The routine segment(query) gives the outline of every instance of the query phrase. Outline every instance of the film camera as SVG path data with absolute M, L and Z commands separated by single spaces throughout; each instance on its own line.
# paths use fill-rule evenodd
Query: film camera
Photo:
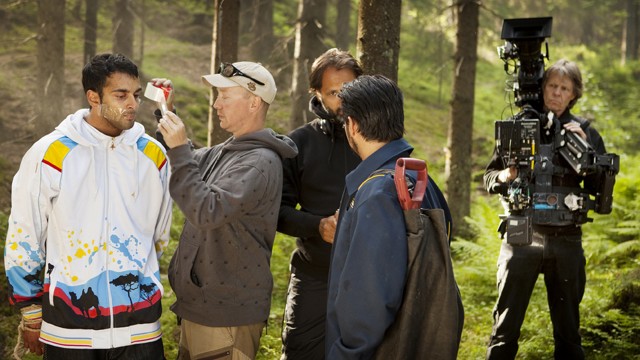
M 516 244 L 531 242 L 531 230 L 533 225 L 562 226 L 581 224 L 592 220 L 587 215 L 589 209 L 602 214 L 611 213 L 612 197 L 615 176 L 619 170 L 619 157 L 615 154 L 597 154 L 589 143 L 573 132 L 565 131 L 552 113 L 545 114 L 542 83 L 545 69 L 545 59 L 549 59 L 546 38 L 551 37 L 552 17 L 504 19 L 501 37 L 506 43 L 497 50 L 504 63 L 504 70 L 510 77 L 509 83 L 514 96 L 514 101 L 520 112 L 506 120 L 495 121 L 496 150 L 506 166 L 517 167 L 518 177 L 501 191 L 508 206 L 508 215 L 503 215 L 502 233 L 506 232 L 508 242 Z M 558 152 L 575 174 L 590 177 L 596 186 L 569 189 L 554 186 L 551 179 L 561 171 L 550 160 Z M 555 134 L 551 143 L 541 143 L 541 124 L 547 128 L 554 124 Z M 545 54 L 541 49 L 544 42 Z

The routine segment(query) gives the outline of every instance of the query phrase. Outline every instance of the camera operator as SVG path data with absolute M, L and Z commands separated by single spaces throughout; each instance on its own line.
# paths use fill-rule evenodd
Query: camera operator
M 514 359 L 518 350 L 518 340 L 528 304 L 539 273 L 544 274 L 555 344 L 554 359 L 584 359 L 579 330 L 579 305 L 582 299 L 586 282 L 584 253 L 581 242 L 582 235 L 581 226 L 587 220 L 575 217 L 573 221 L 565 218 L 557 223 L 542 225 L 533 218 L 531 227 L 532 233 L 528 242 L 514 244 L 506 240 L 510 237 L 504 235 L 505 224 L 501 224 L 503 240 L 498 261 L 497 279 L 498 297 L 493 313 L 494 323 L 486 359 Z M 564 59 L 557 62 L 546 70 L 542 82 L 542 88 L 545 112 L 552 112 L 556 119 L 541 120 L 539 132 L 541 144 L 554 144 L 554 137 L 560 136 L 558 125 L 579 136 L 590 144 L 597 154 L 605 154 L 605 146 L 600 135 L 587 121 L 572 114 L 570 110 L 582 95 L 583 85 L 580 71 L 575 63 Z M 553 169 L 550 186 L 556 191 L 583 193 L 595 188 L 596 176 L 579 176 L 560 155 L 557 150 L 552 150 L 550 158 Z M 505 194 L 504 189 L 514 181 L 518 181 L 519 172 L 517 167 L 506 165 L 500 156 L 496 151 L 484 174 L 484 182 L 488 192 Z M 540 166 L 532 169 L 531 180 L 539 176 Z

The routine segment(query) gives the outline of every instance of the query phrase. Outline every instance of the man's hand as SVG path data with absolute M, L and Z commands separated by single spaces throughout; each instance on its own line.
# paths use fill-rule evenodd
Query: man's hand
M 24 344 L 24 348 L 37 355 L 43 355 L 44 344 L 39 341 L 41 323 L 35 323 L 33 324 L 24 325 L 22 335 Z
M 160 131 L 167 146 L 172 149 L 178 146 L 184 145 L 188 143 L 185 126 L 181 119 L 175 114 L 171 112 L 167 112 L 165 116 L 159 120 L 158 125 L 158 130 Z
M 167 88 L 171 90 L 167 99 L 166 98 L 167 109 L 172 112 L 174 111 L 173 103 L 174 91 L 172 84 L 172 82 L 170 79 L 160 78 L 154 78 L 149 81 L 155 86 Z
M 581 127 L 579 123 L 575 121 L 571 121 L 567 123 L 562 126 L 567 130 L 577 134 L 584 140 L 586 141 L 587 140 L 587 136 L 583 129 Z
M 319 229 L 320 234 L 323 240 L 328 243 L 332 244 L 334 239 L 336 228 L 338 218 L 337 213 L 333 215 L 320 220 Z

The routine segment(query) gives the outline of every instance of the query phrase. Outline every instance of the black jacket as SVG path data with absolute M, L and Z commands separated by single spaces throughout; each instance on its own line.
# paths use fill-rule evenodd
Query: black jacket
M 291 264 L 298 270 L 322 279 L 327 279 L 330 259 L 331 245 L 322 240 L 319 231 L 320 220 L 335 213 L 339 206 L 341 195 L 345 185 L 345 176 L 360 163 L 360 159 L 349 147 L 342 124 L 324 110 L 319 100 L 314 96 L 310 102 L 310 108 L 319 118 L 292 131 L 289 136 L 298 147 L 298 156 L 283 161 L 283 192 L 277 230 L 285 234 L 297 237 L 297 248 L 292 255 Z M 299 203 L 300 209 L 295 208 Z

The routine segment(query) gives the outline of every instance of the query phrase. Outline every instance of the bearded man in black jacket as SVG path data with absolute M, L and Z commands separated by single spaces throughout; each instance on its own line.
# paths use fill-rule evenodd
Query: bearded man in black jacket
M 310 109 L 318 118 L 292 131 L 288 136 L 296 143 L 299 152 L 295 158 L 283 160 L 284 181 L 277 231 L 296 237 L 297 247 L 292 254 L 290 268 L 291 273 L 284 316 L 282 359 L 324 360 L 325 356 L 324 345 L 327 287 L 331 249 L 337 221 L 337 212 L 345 182 L 345 176 L 360 163 L 360 159 L 349 147 L 343 126 L 337 115 L 340 109 L 340 100 L 337 96 L 344 83 L 352 81 L 364 72 L 350 53 L 333 48 L 325 52 L 314 61 L 310 75 L 310 91 L 313 95 L 310 101 Z

